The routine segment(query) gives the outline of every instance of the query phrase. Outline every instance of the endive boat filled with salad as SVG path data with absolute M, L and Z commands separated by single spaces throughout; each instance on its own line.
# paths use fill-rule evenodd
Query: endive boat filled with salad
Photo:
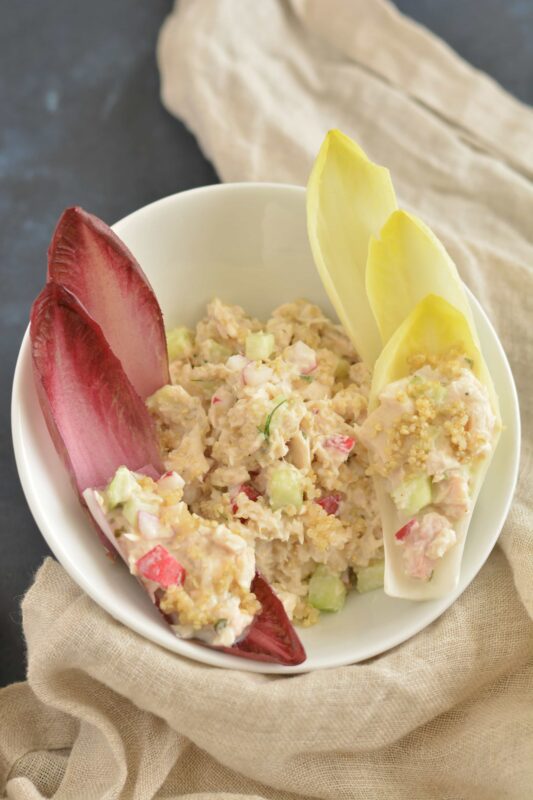
M 329 133 L 317 158 L 308 187 L 308 230 L 315 263 L 343 326 L 329 320 L 315 304 L 289 298 L 265 320 L 256 320 L 239 307 L 214 297 L 193 331 L 180 326 L 165 331 L 158 301 L 134 257 L 104 223 L 79 208 L 67 209 L 60 219 L 49 250 L 48 282 L 32 307 L 31 334 L 34 373 L 43 415 L 80 498 L 110 554 L 122 558 L 177 635 L 246 658 L 297 666 L 306 656 L 295 628 L 320 623 L 320 615 L 340 612 L 349 591 L 364 592 L 383 586 L 390 595 L 421 600 L 450 593 L 457 582 L 469 520 L 501 427 L 497 401 L 480 349 L 464 289 L 444 248 L 420 220 L 398 209 L 388 171 L 371 163 L 357 145 L 338 131 Z

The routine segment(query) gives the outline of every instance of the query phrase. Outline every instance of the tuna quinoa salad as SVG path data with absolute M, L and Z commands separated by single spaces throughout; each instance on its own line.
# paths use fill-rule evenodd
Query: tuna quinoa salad
M 318 307 L 302 300 L 280 306 L 265 324 L 247 316 L 242 309 L 214 299 L 194 332 L 180 327 L 169 332 L 168 340 L 172 384 L 162 387 L 146 401 L 155 422 L 164 465 L 169 472 L 157 481 L 121 468 L 106 489 L 97 494 L 121 548 L 126 548 L 130 568 L 146 580 L 167 565 L 156 557 L 169 552 L 183 569 L 183 582 L 172 575 L 164 592 L 159 574 L 153 589 L 159 588 L 159 608 L 172 619 L 176 632 L 185 637 L 204 638 L 211 643 L 230 646 L 246 630 L 259 606 L 249 588 L 256 568 L 271 585 L 293 621 L 306 626 L 317 623 L 321 611 L 339 611 L 350 588 L 365 591 L 383 584 L 383 555 L 381 525 L 365 447 L 359 441 L 358 428 L 366 419 L 370 376 L 341 327 L 328 320 Z
M 147 399 L 167 472 L 157 480 L 120 468 L 106 489 L 96 494 L 133 572 L 152 588 L 160 608 L 180 636 L 201 638 L 214 645 L 231 646 L 243 634 L 261 607 L 250 588 L 256 569 L 269 582 L 291 620 L 306 627 L 319 621 L 320 613 L 340 611 L 350 590 L 366 591 L 383 585 L 383 536 L 373 477 L 380 476 L 393 500 L 401 523 L 395 535 L 406 577 L 429 582 L 436 564 L 458 541 L 454 526 L 469 514 L 471 502 L 470 467 L 490 452 L 495 420 L 486 389 L 472 373 L 470 360 L 455 350 L 438 359 L 421 355 L 411 358 L 411 375 L 385 386 L 372 413 L 367 413 L 371 376 L 341 328 L 326 318 L 318 307 L 302 300 L 280 306 L 264 324 L 246 315 L 242 308 L 213 299 L 195 331 L 177 327 L 168 334 L 171 382 Z

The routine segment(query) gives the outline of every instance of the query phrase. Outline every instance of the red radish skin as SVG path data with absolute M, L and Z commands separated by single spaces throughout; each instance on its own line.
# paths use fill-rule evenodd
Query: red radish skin
M 186 576 L 186 571 L 182 565 L 161 545 L 157 545 L 136 562 L 136 568 L 140 576 L 147 580 L 157 583 L 161 587 L 166 589 L 172 586 L 179 586 L 183 584 Z
M 241 492 L 245 494 L 247 498 L 253 501 L 257 501 L 261 494 L 256 488 L 249 484 L 241 484 L 234 493 L 235 498 Z M 233 514 L 237 513 L 238 509 L 238 504 L 233 501 L 232 508 L 232 512 Z
M 329 448 L 335 449 L 343 453 L 349 453 L 354 447 L 356 440 L 352 437 L 339 434 L 335 434 L 327 438 L 324 445 Z
M 30 331 L 34 377 L 42 410 L 53 441 L 72 477 L 75 486 L 80 494 L 87 488 L 104 485 L 121 465 L 140 471 L 148 465 L 160 474 L 162 470 L 152 421 L 145 406 L 128 379 L 118 359 L 111 350 L 100 328 L 72 294 L 51 281 L 34 302 L 31 313 Z
M 395 534 L 395 539 L 398 541 L 403 541 L 413 528 L 416 523 L 416 519 L 412 519 L 399 529 Z
M 100 327 L 111 349 L 120 361 L 135 390 L 144 399 L 169 382 L 168 357 L 162 315 L 157 299 L 144 273 L 132 254 L 104 222 L 79 207 L 65 209 L 59 220 L 48 251 L 48 280 L 59 284 L 73 293 Z
M 323 497 L 315 501 L 318 505 L 322 507 L 325 512 L 330 515 L 336 515 L 338 511 L 341 499 L 341 495 L 337 493 L 334 493 Z
M 302 663 L 306 660 L 306 654 L 303 646 L 295 630 L 286 613 L 282 603 L 270 586 L 260 574 L 257 572 L 250 588 L 262 605 L 262 611 L 257 615 L 244 639 L 230 647 L 217 649 L 242 657 L 264 662 L 277 663 L 286 666 L 295 666 Z

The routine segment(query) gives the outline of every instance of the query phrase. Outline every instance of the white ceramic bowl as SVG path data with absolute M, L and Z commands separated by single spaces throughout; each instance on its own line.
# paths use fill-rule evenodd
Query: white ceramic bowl
M 71 576 L 106 611 L 133 630 L 171 651 L 212 665 L 256 672 L 289 673 L 348 664 L 373 657 L 413 636 L 446 610 L 476 575 L 495 544 L 509 509 L 517 476 L 520 436 L 518 403 L 511 371 L 495 332 L 477 302 L 471 298 L 482 344 L 500 399 L 505 427 L 476 509 L 467 540 L 458 590 L 444 599 L 419 603 L 389 598 L 380 590 L 363 595 L 351 594 L 342 613 L 324 616 L 316 627 L 299 631 L 308 656 L 305 663 L 293 669 L 240 659 L 175 638 L 138 584 L 121 563 L 111 564 L 80 507 L 46 429 L 33 386 L 28 331 L 22 343 L 14 380 L 12 403 L 12 427 L 17 464 L 24 492 L 36 522 L 52 551 Z M 206 303 L 215 295 L 230 303 L 238 303 L 258 318 L 267 318 L 275 306 L 302 296 L 320 305 L 327 314 L 336 318 L 313 264 L 306 236 L 304 188 L 265 184 L 231 184 L 203 188 L 170 196 L 137 211 L 116 224 L 113 228 L 133 252 L 151 281 L 163 310 L 167 325 L 194 324 L 203 314 Z

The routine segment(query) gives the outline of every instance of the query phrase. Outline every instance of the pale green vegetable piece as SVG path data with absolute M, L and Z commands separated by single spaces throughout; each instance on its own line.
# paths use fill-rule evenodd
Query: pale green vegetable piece
M 209 363 L 224 363 L 233 354 L 230 348 L 214 340 L 206 340 L 205 347 L 205 354 Z
M 337 380 L 346 380 L 349 376 L 350 363 L 344 358 L 339 358 L 335 371 L 334 375 Z
M 436 404 L 438 405 L 442 403 L 446 397 L 447 391 L 445 387 L 441 385 L 434 385 L 424 394 Z
M 113 478 L 105 491 L 105 496 L 109 509 L 116 507 L 119 503 L 124 503 L 135 493 L 139 491 L 139 485 L 133 473 L 126 466 L 122 466 L 117 469 Z
M 275 340 L 273 334 L 261 332 L 256 333 L 251 333 L 247 335 L 245 345 L 245 353 L 247 358 L 254 361 L 259 360 L 267 360 L 271 355 L 275 348 Z
M 172 329 L 166 333 L 168 353 L 170 361 L 188 358 L 192 355 L 194 343 L 194 335 L 192 331 L 183 326 L 179 326 Z
M 124 516 L 131 526 L 136 527 L 138 520 L 138 512 L 143 511 L 156 515 L 158 514 L 158 507 L 157 503 L 149 503 L 148 498 L 144 498 L 141 496 L 131 496 L 124 504 L 122 512 Z
M 337 612 L 344 606 L 346 595 L 346 587 L 339 576 L 329 571 L 324 565 L 319 565 L 313 574 L 309 582 L 308 599 L 309 604 L 320 611 Z
M 448 353 L 453 348 L 459 348 L 465 354 L 465 363 L 487 389 L 490 402 L 496 418 L 492 447 L 493 453 L 501 430 L 501 423 L 498 401 L 491 378 L 474 336 L 473 330 L 465 316 L 441 297 L 429 294 L 415 307 L 389 340 L 375 365 L 369 403 L 370 411 L 378 405 L 380 392 L 388 385 L 409 375 L 411 371 L 410 360 L 413 355 L 441 356 Z M 430 582 L 418 581 L 405 574 L 402 558 L 402 551 L 395 540 L 394 535 L 404 523 L 407 515 L 399 512 L 389 494 L 384 480 L 378 477 L 373 478 L 381 516 L 385 554 L 385 592 L 392 596 L 415 600 L 424 600 L 443 597 L 457 586 L 465 540 L 474 507 L 490 462 L 490 456 L 471 466 L 470 488 L 470 512 L 454 524 L 457 542 L 436 565 Z
M 303 481 L 301 473 L 292 464 L 284 463 L 273 469 L 270 475 L 267 486 L 267 490 L 271 507 L 275 510 L 291 506 L 298 510 L 301 508 L 303 501 Z
M 338 130 L 328 132 L 317 157 L 307 186 L 307 222 L 309 239 L 315 263 L 327 293 L 345 329 L 363 360 L 371 367 L 381 351 L 381 339 L 366 293 L 365 274 L 370 236 L 377 236 L 388 217 L 398 207 L 388 170 L 371 162 L 357 144 Z
M 384 583 L 384 573 L 385 567 L 384 560 L 380 560 L 372 564 L 358 569 L 357 572 L 356 590 L 360 593 L 364 593 L 378 589 L 383 587 Z
M 408 515 L 413 515 L 432 502 L 432 490 L 431 481 L 429 477 L 425 475 L 421 475 L 403 482 L 392 494 L 393 499 L 398 509 L 404 512 Z
M 469 303 L 456 267 L 442 244 L 428 227 L 419 219 L 403 210 L 397 210 L 392 213 L 384 225 L 378 238 L 371 238 L 366 273 L 366 287 L 369 301 L 384 344 L 386 343 L 419 301 L 429 294 L 435 294 L 445 299 L 465 316 L 472 329 L 474 341 L 478 341 Z

